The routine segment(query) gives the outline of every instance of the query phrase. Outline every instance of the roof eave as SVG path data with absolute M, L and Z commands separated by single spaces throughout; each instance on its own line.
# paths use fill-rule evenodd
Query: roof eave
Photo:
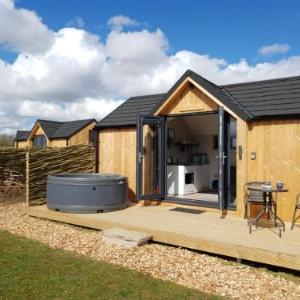
M 99 125 L 95 126 L 94 130 L 98 131 L 102 129 L 115 128 L 113 129 L 120 128 L 131 128 L 136 127 L 136 123 L 131 123 L 129 124 L 113 125 Z
M 218 88 L 219 88 L 218 86 L 202 77 L 194 72 L 190 70 L 187 70 L 171 88 L 166 94 L 164 98 L 157 104 L 151 112 L 153 114 L 155 114 L 159 109 L 184 81 L 190 77 L 193 81 L 197 82 L 200 86 L 202 86 L 201 81 L 200 83 L 198 79 L 200 78 L 209 84 L 210 84 Z M 232 101 L 228 101 L 228 100 L 224 98 L 220 99 L 219 95 L 215 95 L 210 89 L 210 91 L 203 87 L 207 92 L 211 94 L 220 101 L 223 105 L 227 107 L 231 110 L 238 116 L 245 121 L 249 121 L 253 118 L 252 117 L 249 113 L 239 106 L 237 102 L 231 96 L 226 94 L 231 100 Z M 224 92 L 221 88 L 220 88 L 220 92 Z

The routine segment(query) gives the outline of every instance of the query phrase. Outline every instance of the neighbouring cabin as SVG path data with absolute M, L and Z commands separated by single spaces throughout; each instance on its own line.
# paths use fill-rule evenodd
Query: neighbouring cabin
M 14 148 L 26 148 L 28 147 L 28 143 L 27 141 L 30 134 L 30 131 L 24 131 L 18 130 L 15 137 L 14 142 Z
M 17 148 L 28 148 L 37 147 L 41 148 L 46 147 L 63 147 L 75 145 L 80 144 L 86 144 L 94 142 L 94 132 L 93 130 L 96 124 L 97 123 L 95 119 L 89 119 L 85 120 L 80 120 L 64 122 L 51 121 L 47 120 L 37 120 L 33 127 L 31 131 L 18 131 L 15 140 L 14 146 Z
M 128 177 L 131 200 L 158 201 L 193 206 L 197 206 L 204 210 L 227 212 L 242 217 L 244 216 L 244 185 L 250 181 L 271 181 L 274 185 L 278 181 L 284 182 L 289 192 L 278 194 L 278 215 L 287 222 L 291 220 L 296 197 L 300 190 L 300 76 L 255 82 L 219 86 L 188 70 L 166 94 L 150 95 L 130 98 L 110 114 L 98 123 L 98 171 L 105 173 L 119 173 Z

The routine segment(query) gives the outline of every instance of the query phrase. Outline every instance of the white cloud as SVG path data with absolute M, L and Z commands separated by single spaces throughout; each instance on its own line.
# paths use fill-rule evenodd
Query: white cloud
M 78 16 L 75 17 L 69 21 L 66 25 L 68 26 L 66 27 L 70 27 L 83 28 L 85 26 L 85 22 L 83 18 Z
M 118 31 L 122 31 L 124 27 L 129 26 L 135 26 L 139 25 L 139 23 L 138 21 L 123 15 L 118 15 L 110 18 L 107 23 L 113 30 Z
M 15 52 L 36 53 L 40 53 L 45 51 L 51 47 L 54 38 L 52 32 L 42 22 L 41 18 L 34 12 L 24 9 L 15 7 L 14 1 L 10 0 L 0 0 L 0 44 L 4 45 Z
M 123 102 L 120 100 L 110 100 L 104 99 L 84 98 L 84 99 L 74 102 L 66 104 L 62 106 L 58 103 L 54 103 L 30 101 L 23 101 L 18 108 L 17 113 L 20 116 L 30 118 L 36 118 L 37 115 L 43 119 L 66 121 L 70 120 L 92 118 L 101 119 Z
M 290 47 L 287 43 L 280 44 L 278 43 L 274 43 L 276 44 L 268 45 L 262 47 L 258 50 L 259 54 L 264 56 L 269 55 L 277 54 L 281 54 L 285 53 L 289 51 Z
M 161 30 L 117 31 L 113 29 L 107 36 L 101 38 L 82 29 L 72 28 L 63 28 L 55 32 L 50 32 L 53 39 L 50 47 L 39 53 L 26 51 L 20 53 L 14 62 L 10 64 L 0 59 L 0 132 L 10 132 L 18 129 L 30 128 L 35 118 L 40 118 L 62 120 L 70 120 L 95 117 L 99 120 L 107 114 L 128 97 L 142 94 L 166 92 L 171 86 L 187 69 L 191 69 L 212 81 L 221 84 L 266 79 L 300 74 L 300 55 L 287 58 L 272 62 L 260 63 L 253 65 L 244 59 L 230 64 L 223 58 L 219 58 L 184 50 L 169 54 L 169 44 L 166 36 Z M 31 12 L 24 10 L 26 14 L 33 15 L 39 20 L 37 16 Z M 10 8 L 15 12 L 20 9 Z

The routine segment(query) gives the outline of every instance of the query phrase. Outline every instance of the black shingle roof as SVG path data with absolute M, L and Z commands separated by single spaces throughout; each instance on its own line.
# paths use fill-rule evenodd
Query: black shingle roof
M 37 123 L 39 123 L 45 133 L 48 138 L 50 138 L 55 131 L 64 123 L 61 122 L 45 120 L 39 120 L 41 119 L 37 120 Z
M 15 141 L 26 141 L 28 138 L 30 134 L 30 131 L 23 131 L 19 130 L 16 132 Z
M 180 85 L 185 79 L 189 77 L 220 101 L 227 107 L 229 108 L 238 115 L 245 120 L 250 119 L 251 116 L 249 115 L 248 111 L 243 108 L 238 101 L 234 98 L 225 90 L 215 84 L 211 82 L 191 70 L 187 70 L 169 91 L 165 96 L 163 100 L 154 108 L 154 112 L 162 105 L 165 100 L 169 98 L 169 97 Z
M 277 117 L 300 116 L 300 76 L 293 77 L 283 78 L 269 80 L 252 82 L 227 85 L 221 87 L 228 92 L 232 97 L 238 101 L 243 108 L 248 111 L 252 118 L 264 118 Z
M 51 121 L 47 120 L 37 120 L 37 123 L 39 123 L 46 135 L 49 139 L 66 138 L 70 137 L 92 122 L 97 121 L 94 119 L 86 119 L 84 120 L 80 120 L 64 122 Z
M 135 97 L 131 97 L 98 123 L 97 127 L 99 126 L 104 127 L 125 126 L 131 126 L 136 124 L 136 119 L 137 115 L 142 114 L 151 114 L 153 110 L 157 103 L 161 102 L 164 98 L 165 94 L 154 94 L 156 95 L 151 95 Z
M 65 122 L 60 125 L 55 132 L 51 135 L 51 139 L 60 138 L 67 138 L 73 135 L 80 130 L 91 123 L 92 122 L 96 120 L 92 119 L 87 119 L 85 120 L 80 120 Z
M 97 127 L 136 126 L 136 116 L 139 114 L 153 114 L 163 103 L 178 87 L 188 76 L 205 89 L 244 120 L 258 119 L 279 117 L 283 118 L 292 117 L 300 117 L 300 76 L 260 81 L 219 86 L 209 81 L 192 71 L 188 70 L 175 84 L 166 94 L 151 95 L 136 97 L 131 97 L 111 113 L 98 123 Z

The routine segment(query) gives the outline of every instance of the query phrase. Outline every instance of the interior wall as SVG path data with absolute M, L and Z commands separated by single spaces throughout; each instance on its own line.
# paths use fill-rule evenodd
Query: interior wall
M 209 169 L 209 175 L 208 173 L 209 178 L 210 188 L 212 188 L 212 184 L 213 180 L 218 178 L 218 162 L 217 158 L 218 150 L 214 146 L 214 136 L 218 136 L 218 114 L 208 114 L 206 115 L 197 115 L 188 117 L 184 117 L 185 122 L 191 131 L 194 137 L 198 142 L 199 146 L 194 149 L 194 153 L 205 153 L 208 155 Z
M 208 157 L 209 168 L 208 169 L 208 181 L 211 189 L 213 180 L 218 178 L 218 161 L 216 157 L 219 150 L 214 149 L 214 136 L 218 135 L 218 114 L 209 114 L 207 115 L 200 115 L 169 118 L 166 127 L 175 129 L 175 142 L 186 141 L 191 141 L 198 142 L 199 146 L 196 146 L 184 152 L 182 151 L 180 146 L 174 144 L 168 147 L 167 152 L 167 157 L 173 156 L 175 164 L 178 158 L 180 162 L 190 162 L 193 154 L 200 153 L 206 153 Z
M 196 140 L 198 141 L 199 145 L 195 150 L 196 153 L 206 153 L 208 156 L 208 163 L 209 165 L 208 172 L 210 188 L 212 189 L 212 183 L 214 179 L 218 179 L 218 161 L 216 157 L 218 153 L 218 149 L 214 149 L 214 137 L 217 133 L 213 135 L 199 135 L 195 136 Z
M 183 118 L 177 118 L 179 117 L 175 118 L 171 118 L 167 120 L 167 127 L 175 130 L 175 143 L 170 144 L 167 148 L 167 157 L 172 157 L 174 162 L 177 162 L 178 158 L 181 161 L 187 161 L 188 157 L 188 153 L 181 151 L 179 147 L 175 144 L 178 142 L 183 141 L 190 141 L 192 138 L 192 134 L 189 128 L 185 122 Z
M 199 115 L 196 115 L 181 117 L 185 122 L 188 127 L 193 133 L 193 135 L 213 135 L 218 134 L 218 114 L 203 114 Z

